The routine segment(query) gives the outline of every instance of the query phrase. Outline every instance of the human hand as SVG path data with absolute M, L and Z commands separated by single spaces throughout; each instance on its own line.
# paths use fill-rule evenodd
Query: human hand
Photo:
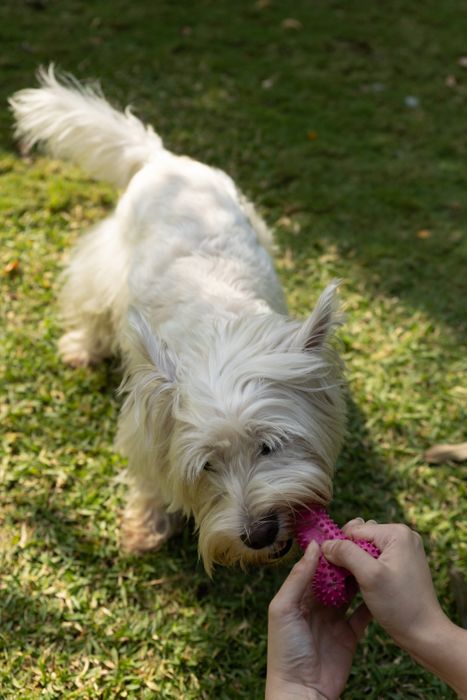
M 404 525 L 399 524 L 379 525 L 373 522 L 365 523 L 360 519 L 355 519 L 346 525 L 343 530 L 347 536 L 356 539 L 365 539 L 374 543 L 381 551 L 380 557 L 376 560 L 349 540 L 330 540 L 322 544 L 322 551 L 328 561 L 348 569 L 356 579 L 365 602 L 374 617 L 386 630 L 396 643 L 411 653 L 416 654 L 417 647 L 433 629 L 437 629 L 446 619 L 437 599 L 421 538 L 418 534 Z
M 371 618 L 368 608 L 363 604 L 346 620 L 344 609 L 324 608 L 314 599 L 311 588 L 311 581 L 317 567 L 319 556 L 319 547 L 316 542 L 311 542 L 301 560 L 296 564 L 269 606 L 268 645 L 268 665 L 266 687 L 266 700 L 335 700 L 340 697 L 346 683 L 357 644 Z

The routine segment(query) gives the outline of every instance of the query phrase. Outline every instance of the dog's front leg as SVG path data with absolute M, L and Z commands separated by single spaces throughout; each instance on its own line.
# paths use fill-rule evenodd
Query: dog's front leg
M 157 497 L 149 497 L 133 490 L 124 511 L 121 528 L 121 545 L 125 552 L 135 554 L 158 550 L 172 535 L 181 531 L 184 523 L 184 519 L 181 513 L 168 513 Z

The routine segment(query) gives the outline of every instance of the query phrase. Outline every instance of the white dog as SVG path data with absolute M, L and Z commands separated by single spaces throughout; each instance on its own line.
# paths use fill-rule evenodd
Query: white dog
M 327 503 L 331 499 L 333 466 L 342 442 L 345 420 L 340 361 L 329 341 L 338 319 L 335 300 L 336 282 L 326 288 L 308 319 L 301 323 L 288 317 L 284 297 L 271 261 L 272 237 L 252 206 L 224 172 L 168 151 L 150 126 L 144 126 L 128 109 L 123 113 L 114 110 L 100 93 L 69 78 L 57 81 L 52 67 L 39 73 L 41 88 L 18 91 L 10 101 L 16 120 L 16 134 L 27 149 L 40 142 L 52 155 L 73 160 L 91 175 L 125 189 L 114 213 L 86 235 L 74 252 L 66 273 L 62 302 L 65 330 L 58 347 L 63 360 L 72 365 L 88 365 L 117 352 L 124 358 L 125 374 L 121 389 L 126 395 L 119 419 L 117 445 L 129 461 L 130 495 L 123 521 L 122 544 L 130 551 L 156 549 L 179 527 L 181 516 L 193 515 L 199 535 L 199 550 L 208 573 L 215 563 L 263 564 L 284 556 L 292 544 L 292 514 L 297 505 L 313 502 Z

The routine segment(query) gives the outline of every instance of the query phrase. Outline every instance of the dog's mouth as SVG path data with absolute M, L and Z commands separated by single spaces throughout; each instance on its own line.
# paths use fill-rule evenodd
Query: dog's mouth
M 270 555 L 270 560 L 277 560 L 285 556 L 289 552 L 291 548 L 293 543 L 293 539 L 291 538 L 284 542 L 280 542 L 276 544 L 273 551 Z

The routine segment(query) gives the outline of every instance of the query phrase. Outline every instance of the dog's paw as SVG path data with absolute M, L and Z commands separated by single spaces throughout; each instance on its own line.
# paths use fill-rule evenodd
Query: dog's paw
M 144 504 L 139 502 L 137 506 L 131 505 L 127 508 L 123 516 L 120 537 L 121 548 L 127 553 L 134 554 L 139 554 L 160 549 L 171 536 L 181 531 L 183 527 L 184 519 L 180 513 L 168 513 L 148 501 Z
M 93 359 L 85 343 L 84 333 L 78 329 L 64 334 L 59 341 L 58 348 L 60 357 L 64 363 L 72 367 L 84 367 L 92 364 Z

